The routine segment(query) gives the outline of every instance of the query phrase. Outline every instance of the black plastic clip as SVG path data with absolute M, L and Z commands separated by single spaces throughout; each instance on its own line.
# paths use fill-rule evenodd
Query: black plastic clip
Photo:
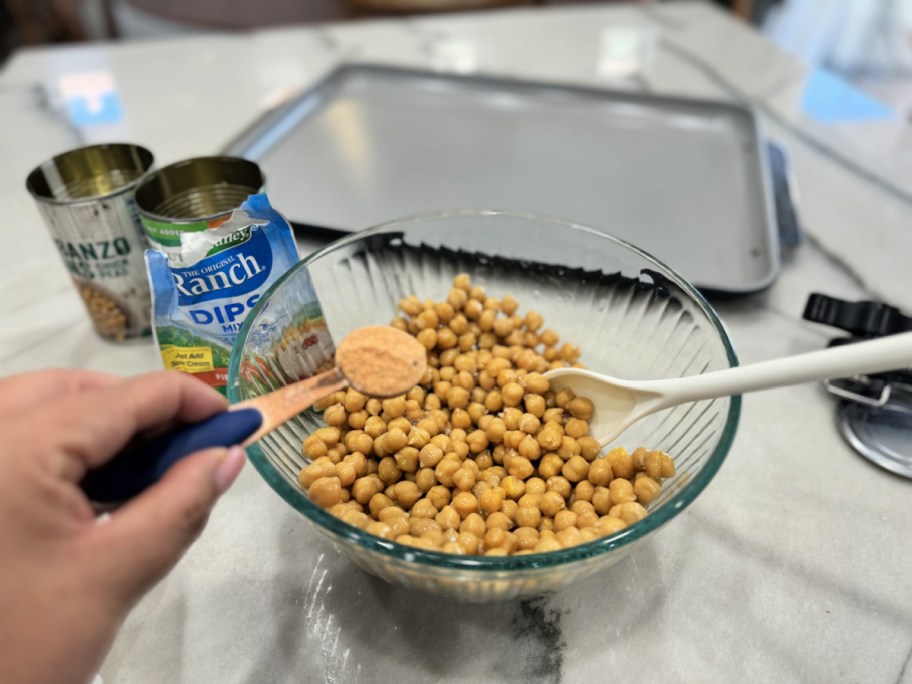
M 857 337 L 869 338 L 902 332 L 912 331 L 912 317 L 905 316 L 896 307 L 872 301 L 849 302 L 814 292 L 809 297 L 802 317 L 807 320 L 839 328 Z
M 912 317 L 906 316 L 896 307 L 873 301 L 849 302 L 817 293 L 809 295 L 803 316 L 804 319 L 838 328 L 850 333 L 852 337 L 841 337 L 830 340 L 828 347 L 840 346 L 868 339 L 912 330 Z M 827 390 L 840 398 L 873 407 L 883 407 L 891 398 L 892 392 L 897 385 L 907 388 L 912 387 L 912 369 L 897 369 L 880 373 L 850 378 L 829 379 L 824 383 Z

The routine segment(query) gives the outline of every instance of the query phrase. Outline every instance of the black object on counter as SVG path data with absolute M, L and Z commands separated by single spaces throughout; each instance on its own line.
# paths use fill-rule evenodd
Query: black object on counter
M 850 446 L 867 459 L 890 472 L 912 479 L 912 368 L 903 368 L 861 377 L 832 379 L 824 383 L 829 392 L 840 398 L 837 413 L 838 430 Z M 864 340 L 912 330 L 912 318 L 895 307 L 880 302 L 868 301 L 850 302 L 814 292 L 809 297 L 803 315 L 804 319 L 837 328 L 849 333 L 850 337 L 839 337 L 831 340 L 827 346 L 839 346 Z

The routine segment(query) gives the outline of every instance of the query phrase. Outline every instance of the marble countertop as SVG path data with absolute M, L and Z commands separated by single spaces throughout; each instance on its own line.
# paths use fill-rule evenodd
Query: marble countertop
M 171 575 L 137 605 L 100 673 L 106 683 L 391 682 L 853 682 L 912 683 L 912 546 L 908 543 L 912 506 L 912 482 L 877 469 L 850 450 L 834 428 L 834 400 L 817 384 L 746 395 L 737 439 L 723 468 L 697 502 L 621 563 L 559 594 L 534 601 L 483 606 L 457 605 L 392 587 L 364 573 L 334 551 L 248 467 L 217 508 L 204 535 Z M 907 262 L 912 256 L 912 177 L 909 125 L 901 120 L 824 124 L 802 113 L 800 101 L 810 70 L 707 4 L 566 7 L 352 23 L 144 42 L 21 50 L 0 73 L 0 109 L 5 125 L 0 136 L 0 199 L 6 215 L 6 248 L 0 252 L 0 281 L 8 295 L 0 326 L 0 373 L 52 366 L 86 367 L 133 374 L 160 367 L 151 339 L 115 347 L 97 338 L 23 184 L 29 170 L 49 156 L 87 142 L 118 139 L 146 145 L 160 164 L 216 152 L 267 108 L 314 82 L 341 61 L 361 60 L 740 101 L 757 108 L 768 134 L 789 149 L 800 191 L 800 214 L 807 241 L 787 258 L 776 284 L 757 295 L 714 302 L 744 363 L 821 348 L 832 333 L 800 319 L 807 295 L 816 290 L 848 299 L 877 298 L 912 311 Z M 107 127 L 76 128 L 62 115 L 56 85 L 62 75 L 103 69 L 113 77 L 124 110 L 124 120 Z M 648 59 L 619 67 L 606 52 L 606 30 L 635 29 L 652 40 Z M 304 236 L 302 253 L 320 245 Z

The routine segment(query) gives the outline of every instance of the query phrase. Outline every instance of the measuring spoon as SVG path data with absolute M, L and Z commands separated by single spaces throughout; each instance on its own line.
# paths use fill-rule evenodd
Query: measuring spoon
M 368 396 L 382 398 L 401 395 L 409 391 L 423 376 L 427 367 L 426 348 L 413 337 L 390 326 L 371 326 L 355 330 L 344 338 L 337 348 L 334 368 L 306 379 L 286 385 L 272 392 L 233 405 L 226 410 L 200 422 L 171 429 L 120 453 L 102 466 L 87 473 L 80 485 L 90 500 L 100 503 L 120 502 L 133 497 L 158 480 L 170 466 L 182 458 L 202 449 L 237 445 L 248 446 L 322 399 L 349 386 Z
M 697 375 L 675 378 L 639 381 L 621 379 L 587 370 L 573 368 L 555 369 L 545 373 L 555 391 L 568 387 L 577 394 L 592 400 L 595 409 L 589 433 L 603 445 L 610 443 L 636 422 L 653 413 L 685 403 L 819 380 L 880 372 L 912 366 L 912 333 L 903 333 L 868 341 Z

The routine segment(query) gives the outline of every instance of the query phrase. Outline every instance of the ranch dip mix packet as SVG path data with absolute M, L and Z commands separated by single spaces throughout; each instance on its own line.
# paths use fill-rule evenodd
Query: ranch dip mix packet
M 151 249 L 146 251 L 146 264 L 152 293 L 154 334 L 165 368 L 191 373 L 222 392 L 226 392 L 228 366 L 232 345 L 242 324 L 263 293 L 299 259 L 291 228 L 287 221 L 271 207 L 265 194 L 252 195 L 217 229 L 182 234 L 180 253 L 170 255 Z

